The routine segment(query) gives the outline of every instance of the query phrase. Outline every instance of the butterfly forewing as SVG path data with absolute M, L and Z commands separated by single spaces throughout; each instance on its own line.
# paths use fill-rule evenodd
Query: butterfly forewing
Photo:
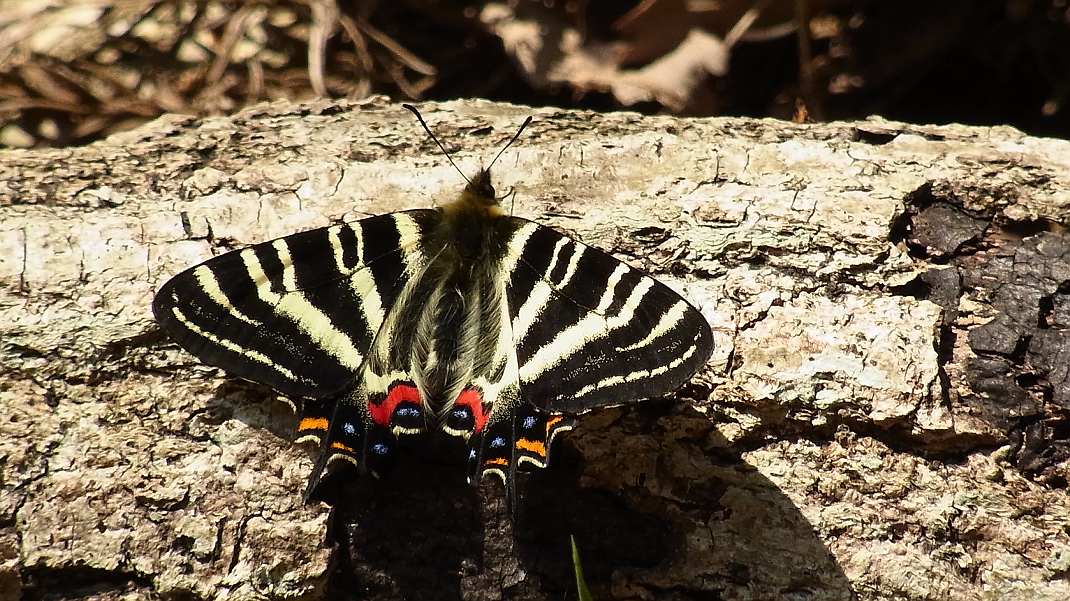
M 600 251 L 543 226 L 517 219 L 517 258 L 509 275 L 509 299 L 523 399 L 551 412 L 576 412 L 602 406 L 616 405 L 669 392 L 684 384 L 708 359 L 712 351 L 712 337 L 707 321 L 694 307 L 662 283 Z
M 377 216 L 349 224 L 341 224 L 288 236 L 221 255 L 176 276 L 165 284 L 154 298 L 153 311 L 160 324 L 179 344 L 206 363 L 223 368 L 231 374 L 268 385 L 288 395 L 317 397 L 332 394 L 352 383 L 360 369 L 364 356 L 407 276 L 406 255 L 419 248 L 428 224 L 438 216 L 434 210 L 416 210 Z

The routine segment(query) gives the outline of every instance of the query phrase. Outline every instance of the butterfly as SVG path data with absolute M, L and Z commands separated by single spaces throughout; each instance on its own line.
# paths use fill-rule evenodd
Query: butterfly
M 222 254 L 176 275 L 160 288 L 153 301 L 153 313 L 164 331 L 201 361 L 300 401 L 298 440 L 317 443 L 320 451 L 305 496 L 312 496 L 329 465 L 348 461 L 364 472 L 380 475 L 394 462 L 400 438 L 436 431 L 465 440 L 469 480 L 476 483 L 487 474 L 498 475 L 510 487 L 518 467 L 546 467 L 553 438 L 573 426 L 576 413 L 666 394 L 680 387 L 705 365 L 714 348 L 710 326 L 698 310 L 670 288 L 641 271 L 553 229 L 504 212 L 492 182 L 491 167 L 531 121 L 530 116 L 489 165 L 479 170 L 453 202 L 436 208 L 399 211 L 297 233 Z M 414 106 L 405 104 L 452 163 L 457 166 Z

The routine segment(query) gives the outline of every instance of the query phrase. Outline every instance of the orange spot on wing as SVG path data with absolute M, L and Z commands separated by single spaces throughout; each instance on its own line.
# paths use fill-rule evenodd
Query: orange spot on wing
M 328 419 L 321 417 L 306 417 L 301 420 L 298 427 L 298 431 L 317 430 L 321 430 L 326 431 L 328 428 Z
M 545 457 L 546 453 L 545 445 L 541 442 L 527 439 L 519 439 L 516 444 L 517 448 L 535 453 L 541 457 Z
M 332 449 L 335 449 L 350 453 L 355 453 L 354 449 L 340 442 L 334 442 L 330 445 Z
M 561 415 L 554 415 L 547 420 L 546 424 L 546 428 L 548 432 L 553 429 L 554 426 L 559 423 L 564 419 Z
M 493 458 L 495 459 L 490 459 L 485 462 L 486 464 L 493 465 L 508 466 L 508 460 L 504 458 Z

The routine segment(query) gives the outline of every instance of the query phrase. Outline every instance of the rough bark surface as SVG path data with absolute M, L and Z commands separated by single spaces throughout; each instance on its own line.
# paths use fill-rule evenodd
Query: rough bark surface
M 227 249 L 344 219 L 442 202 L 458 192 L 461 180 L 402 108 L 379 100 L 262 105 L 228 118 L 173 117 L 81 149 L 0 152 L 0 594 L 0 599 L 394 599 L 560 599 L 572 595 L 567 536 L 576 534 L 592 589 L 598 599 L 1070 599 L 1070 242 L 1070 142 L 1028 137 L 1010 128 L 910 125 L 880 121 L 807 125 L 740 119 L 693 120 L 524 108 L 480 102 L 425 105 L 424 113 L 468 172 L 495 151 L 529 112 L 537 121 L 495 167 L 499 191 L 516 186 L 515 213 L 551 224 L 651 271 L 694 300 L 714 327 L 717 349 L 706 371 L 673 398 L 585 415 L 546 469 L 521 482 L 524 500 L 514 523 L 498 486 L 465 487 L 462 468 L 419 453 L 383 482 L 338 482 L 328 504 L 301 504 L 311 455 L 288 441 L 295 419 L 270 391 L 201 366 L 157 331 L 148 308 L 155 286 L 181 269 Z

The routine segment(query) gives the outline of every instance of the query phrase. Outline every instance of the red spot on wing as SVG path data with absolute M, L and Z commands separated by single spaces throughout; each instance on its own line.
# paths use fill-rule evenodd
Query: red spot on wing
M 487 417 L 483 409 L 483 405 L 481 393 L 478 389 L 468 388 L 461 392 L 455 403 L 455 406 L 467 407 L 474 418 L 474 432 L 481 433 L 487 421 Z
M 371 418 L 377 424 L 383 426 L 389 426 L 395 409 L 399 403 L 406 402 L 419 403 L 420 399 L 418 389 L 414 386 L 407 384 L 395 384 L 390 387 L 384 400 L 380 403 L 369 403 L 368 407 Z

